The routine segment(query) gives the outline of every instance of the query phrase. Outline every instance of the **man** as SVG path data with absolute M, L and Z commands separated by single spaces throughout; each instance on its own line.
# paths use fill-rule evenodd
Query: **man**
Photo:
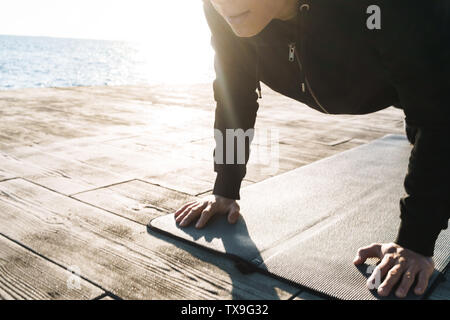
M 204 10 L 212 35 L 212 44 L 215 50 L 215 64 L 216 78 L 213 85 L 215 99 L 217 103 L 214 128 L 221 133 L 215 136 L 216 146 L 225 145 L 226 129 L 241 129 L 245 131 L 254 127 L 258 106 L 256 89 L 261 98 L 260 81 L 282 94 L 304 103 L 320 112 L 332 114 L 362 114 L 374 112 L 393 105 L 402 108 L 405 114 L 407 136 L 414 145 L 410 158 L 404 185 L 407 195 L 400 200 L 401 225 L 395 243 L 375 244 L 362 248 L 357 252 L 354 263 L 360 264 L 370 257 L 379 257 L 381 261 L 368 282 L 378 273 L 384 280 L 377 290 L 381 296 L 389 295 L 394 285 L 399 284 L 395 294 L 404 298 L 417 278 L 414 294 L 423 294 L 434 268 L 432 257 L 435 243 L 441 230 L 447 228 L 450 214 L 450 79 L 450 1 L 382 0 L 375 1 L 317 0 L 304 1 L 292 0 L 204 0 Z M 175 212 L 175 219 L 183 227 L 198 219 L 195 227 L 202 228 L 215 213 L 227 213 L 229 223 L 235 223 L 239 216 L 239 188 L 245 175 L 251 139 L 245 145 L 245 163 L 226 163 L 226 146 L 222 157 L 216 157 L 217 147 L 214 152 L 214 166 L 217 176 L 212 195 L 186 204 Z

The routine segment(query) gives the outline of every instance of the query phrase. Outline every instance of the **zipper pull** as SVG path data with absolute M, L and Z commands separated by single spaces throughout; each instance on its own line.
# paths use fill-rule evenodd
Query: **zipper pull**
M 258 98 L 261 99 L 262 97 L 261 90 L 260 81 L 258 81 L 257 84 Z
M 303 82 L 302 81 L 301 86 L 302 92 L 305 93 L 306 91 L 305 87 L 305 83 Z
M 293 42 L 289 44 L 289 61 L 292 62 L 294 61 L 295 57 L 295 42 Z

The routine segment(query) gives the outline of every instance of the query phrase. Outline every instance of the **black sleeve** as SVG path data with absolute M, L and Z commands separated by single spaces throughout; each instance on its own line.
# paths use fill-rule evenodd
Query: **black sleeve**
M 256 67 L 255 50 L 245 38 L 240 38 L 234 34 L 230 27 L 209 2 L 204 0 L 204 12 L 211 31 L 211 43 L 215 51 L 214 62 L 216 77 L 213 83 L 214 98 L 216 102 L 214 129 L 214 135 L 216 146 L 213 152 L 214 164 L 214 170 L 217 174 L 212 193 L 233 199 L 240 199 L 239 192 L 242 180 L 246 174 L 246 167 L 250 154 L 250 145 L 253 138 L 253 134 L 245 138 L 245 153 L 243 158 L 237 156 L 237 139 L 226 139 L 226 129 L 241 129 L 247 133 L 253 133 L 258 108 L 256 88 Z M 226 142 L 234 144 L 234 160 L 230 161 L 232 155 L 227 151 Z M 227 163 L 227 154 L 230 159 Z
M 441 230 L 447 228 L 450 215 L 450 128 L 446 126 L 440 127 L 436 125 L 430 127 L 423 125 L 406 124 L 413 133 L 412 137 L 414 144 L 409 160 L 408 171 L 404 181 L 404 185 L 407 196 L 400 198 L 401 223 L 397 237 L 396 243 L 404 247 L 427 256 L 433 255 L 436 240 Z
M 389 2 L 381 8 L 382 18 L 382 27 L 377 40 L 379 53 L 390 80 L 396 89 L 405 113 L 409 138 L 414 142 L 404 182 L 406 195 L 399 200 L 401 223 L 395 243 L 426 256 L 433 256 L 436 240 L 441 230 L 447 228 L 450 215 L 450 59 L 449 7 L 444 1 L 416 2 L 401 0 Z

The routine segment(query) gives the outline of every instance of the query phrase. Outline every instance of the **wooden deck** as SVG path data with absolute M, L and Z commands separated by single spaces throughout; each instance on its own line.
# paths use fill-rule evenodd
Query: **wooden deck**
M 211 192 L 215 176 L 212 163 L 214 108 L 211 83 L 186 86 L 151 86 L 49 88 L 0 91 L 0 251 L 0 298 L 7 299 L 297 299 L 316 299 L 312 293 L 262 274 L 242 275 L 228 259 L 160 235 L 148 234 L 145 226 L 150 219 L 173 211 L 187 201 Z M 279 174 L 367 142 L 389 133 L 403 133 L 403 112 L 392 107 L 370 115 L 325 115 L 272 91 L 264 85 L 256 128 L 278 129 L 280 141 Z M 256 183 L 269 177 L 251 157 L 244 185 Z M 431 299 L 450 299 L 450 287 L 448 281 L 439 284 Z

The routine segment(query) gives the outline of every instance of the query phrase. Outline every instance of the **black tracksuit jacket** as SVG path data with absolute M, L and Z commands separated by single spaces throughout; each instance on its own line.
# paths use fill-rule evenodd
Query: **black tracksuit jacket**
M 218 144 L 225 146 L 225 129 L 254 129 L 261 94 L 260 81 L 276 91 L 324 113 L 333 114 L 366 114 L 392 106 L 404 109 L 407 135 L 414 144 L 409 160 L 407 175 L 404 180 L 406 195 L 399 200 L 401 223 L 396 240 L 397 244 L 427 256 L 432 256 L 436 240 L 441 230 L 447 228 L 450 210 L 450 0 L 319 0 L 299 1 L 297 16 L 289 21 L 274 19 L 258 34 L 252 37 L 237 37 L 208 0 L 204 0 L 204 12 L 211 31 L 211 44 L 215 50 L 214 65 L 216 76 L 212 86 L 216 103 L 214 128 L 221 130 L 223 138 L 215 134 L 216 146 L 213 155 L 214 159 Z M 249 157 L 251 139 L 245 139 L 245 163 L 226 164 L 226 148 L 223 148 L 224 161 L 214 161 L 214 170 L 217 174 L 213 194 L 240 200 L 239 191 Z M 369 29 L 366 22 L 370 15 L 366 9 L 371 5 L 377 5 L 381 11 L 381 29 Z

